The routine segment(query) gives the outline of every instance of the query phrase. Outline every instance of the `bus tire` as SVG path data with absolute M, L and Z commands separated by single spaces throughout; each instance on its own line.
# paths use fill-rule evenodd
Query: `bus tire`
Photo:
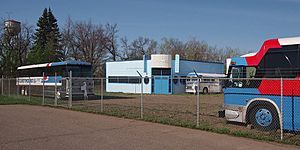
M 270 104 L 265 102 L 261 102 L 254 106 L 249 112 L 249 121 L 254 127 L 255 128 L 262 131 L 276 131 L 279 127 L 279 123 L 278 112 L 277 114 L 275 107 Z
M 203 94 L 208 94 L 208 88 L 206 87 L 204 88 L 203 89 Z

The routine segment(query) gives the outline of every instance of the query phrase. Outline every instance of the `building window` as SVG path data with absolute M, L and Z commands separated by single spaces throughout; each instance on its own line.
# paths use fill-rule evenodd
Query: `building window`
M 187 84 L 186 83 L 186 81 L 185 77 L 181 77 L 180 79 L 180 83 L 183 85 Z
M 178 83 L 178 77 L 175 76 L 173 79 L 173 83 L 176 84 Z
M 178 78 L 174 78 L 173 81 L 174 84 L 177 84 L 178 82 Z
M 169 68 L 152 68 L 152 75 L 160 75 L 158 76 L 165 75 L 170 76 L 171 74 L 171 69 Z
M 109 76 L 108 78 L 108 82 L 111 83 L 118 83 L 118 78 L 116 77 Z
M 141 82 L 141 78 L 138 76 L 109 76 L 108 78 L 108 82 L 111 83 L 125 83 L 140 84 Z

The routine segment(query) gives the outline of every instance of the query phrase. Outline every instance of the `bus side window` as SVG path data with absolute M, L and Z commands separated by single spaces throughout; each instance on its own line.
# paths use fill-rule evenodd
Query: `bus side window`
M 256 68 L 254 67 L 247 67 L 246 70 L 246 78 L 254 78 L 256 73 Z

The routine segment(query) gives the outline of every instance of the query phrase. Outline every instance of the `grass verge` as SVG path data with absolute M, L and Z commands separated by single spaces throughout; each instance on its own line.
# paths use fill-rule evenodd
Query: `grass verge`
M 0 105 L 8 105 L 19 104 L 36 105 L 41 105 L 42 103 L 42 99 L 40 98 L 32 97 L 28 98 L 30 97 L 18 96 L 0 96 Z

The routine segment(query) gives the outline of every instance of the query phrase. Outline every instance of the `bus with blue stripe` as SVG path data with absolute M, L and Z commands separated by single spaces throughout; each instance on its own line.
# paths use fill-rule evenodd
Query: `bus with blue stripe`
M 79 97 L 83 97 L 84 93 L 87 93 L 87 95 L 94 95 L 94 83 L 92 77 L 92 66 L 90 63 L 81 61 L 70 60 L 68 61 L 56 62 L 21 66 L 17 68 L 17 75 L 18 77 L 16 83 L 18 87 L 19 91 L 21 95 L 27 95 L 29 94 L 38 96 L 42 96 L 43 92 L 41 91 L 43 85 L 45 89 L 45 96 L 52 97 L 56 95 L 60 95 L 60 98 L 65 98 L 69 97 L 70 89 L 69 81 L 70 77 L 70 72 L 72 72 L 72 95 L 74 98 Z M 57 93 L 54 93 L 55 85 L 57 88 Z M 86 91 L 83 91 L 82 88 L 84 86 Z
M 245 55 L 239 57 L 231 58 L 231 60 L 228 71 L 227 80 L 225 81 L 224 98 L 225 117 L 228 121 L 239 122 L 253 125 L 256 129 L 267 131 L 279 129 L 281 125 L 284 130 L 295 131 L 300 131 L 300 48 L 300 37 L 291 37 L 289 38 L 285 38 L 273 39 L 265 41 L 261 48 L 258 52 Z

